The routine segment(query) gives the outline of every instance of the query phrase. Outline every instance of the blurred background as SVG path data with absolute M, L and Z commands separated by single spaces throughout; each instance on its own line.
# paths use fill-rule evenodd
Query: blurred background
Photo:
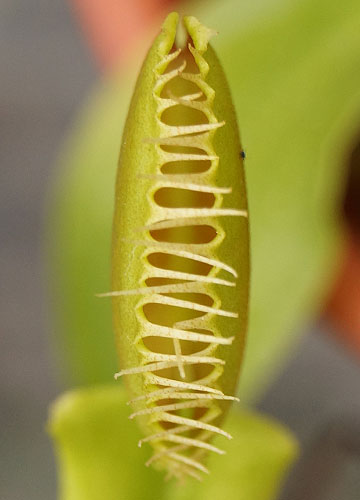
M 1 268 L 0 428 L 1 436 L 0 497 L 5 500 L 56 498 L 56 474 L 51 442 L 44 431 L 49 403 L 67 386 L 59 374 L 62 368 L 53 341 L 52 301 L 49 297 L 46 276 L 44 230 L 49 205 L 46 200 L 55 177 L 58 153 L 79 109 L 100 77 L 110 71 L 115 64 L 125 67 L 128 56 L 128 46 L 136 45 L 140 33 L 150 31 L 152 24 L 161 19 L 170 2 L 143 2 L 136 15 L 137 2 L 128 7 L 121 23 L 130 29 L 122 31 L 123 39 L 116 37 L 116 26 L 108 24 L 92 9 L 96 2 L 79 2 L 68 3 L 63 0 L 3 0 L 0 4 L 0 131 Z M 347 236 L 348 243 L 340 253 L 328 295 L 318 313 L 307 318 L 294 334 L 299 339 L 296 348 L 255 403 L 260 411 L 274 416 L 293 431 L 302 444 L 302 462 L 294 470 L 286 487 L 292 492 L 295 484 L 305 484 L 304 477 L 313 474 L 323 482 L 322 472 L 315 465 L 325 463 L 323 457 L 331 455 L 334 459 L 328 470 L 333 472 L 334 462 L 339 472 L 330 489 L 312 498 L 352 500 L 360 499 L 360 458 L 358 445 L 360 426 L 360 380 L 358 323 L 360 304 L 358 247 L 353 229 Z M 355 190 L 347 202 L 348 219 L 357 220 L 359 192 Z M 345 169 L 349 164 L 353 138 L 349 138 L 348 156 L 344 160 Z M 298 498 L 311 499 L 304 490 Z M 137 15 L 138 26 L 130 24 Z M 313 466 L 310 473 L 306 464 L 311 462 Z M 353 173 L 352 187 L 358 174 Z M 359 167 L 358 155 L 354 162 Z

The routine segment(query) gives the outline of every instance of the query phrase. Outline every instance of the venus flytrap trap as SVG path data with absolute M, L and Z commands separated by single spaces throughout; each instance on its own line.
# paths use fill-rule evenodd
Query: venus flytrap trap
M 112 292 L 100 295 L 113 297 L 113 317 L 122 369 L 115 377 L 126 376 L 134 412 L 129 416 L 137 419 L 144 434 L 138 445 L 149 442 L 155 451 L 147 463 L 167 471 L 167 476 L 201 478 L 201 473 L 209 473 L 203 461 L 208 452 L 223 454 L 223 450 L 210 442 L 215 434 L 231 438 L 220 426 L 234 396 L 242 357 L 247 318 L 249 275 L 249 244 L 246 196 L 242 154 L 235 115 L 226 79 L 209 41 L 215 32 L 201 25 L 195 17 L 183 17 L 184 30 L 180 32 L 178 14 L 172 13 L 166 18 L 161 32 L 151 47 L 138 78 L 124 130 L 118 173 L 113 234 L 112 273 Z
M 276 422 L 245 411 L 233 411 L 223 428 L 223 419 L 234 396 L 242 354 L 246 327 L 249 265 L 246 202 L 241 149 L 234 112 L 224 74 L 208 41 L 213 33 L 192 18 L 185 19 L 184 37 L 177 36 L 177 15 L 171 14 L 150 50 L 137 83 L 124 133 L 117 187 L 113 245 L 113 291 L 104 295 L 113 295 L 114 315 L 122 372 L 130 390 L 132 411 L 124 402 L 128 399 L 122 386 L 107 385 L 74 390 L 60 397 L 51 408 L 48 428 L 54 441 L 58 462 L 60 500 L 176 500 L 234 498 L 241 500 L 274 500 L 287 471 L 297 454 L 297 445 L 293 437 Z M 105 227 L 110 217 L 109 192 L 120 124 L 117 113 L 122 113 L 124 84 L 116 79 L 84 121 L 91 124 L 91 130 L 75 140 L 75 151 L 69 151 L 73 204 L 65 203 L 70 223 L 58 236 L 56 243 L 72 263 L 64 272 L 72 284 L 80 282 L 76 273 L 86 263 L 90 273 L 81 275 L 83 290 L 76 298 L 87 297 L 88 291 L 103 288 L 86 279 L 97 271 L 102 280 L 106 273 L 96 245 L 106 247 L 106 240 L 97 241 L 94 235 L 107 232 Z M 107 341 L 102 330 L 89 338 L 99 315 L 90 304 L 72 300 L 76 286 L 66 286 L 67 299 L 80 318 L 86 317 L 87 323 L 80 328 L 62 330 L 71 339 L 79 334 L 82 361 L 87 361 L 92 383 L 100 375 L 95 358 L 100 345 L 107 362 L 103 375 L 107 373 L 110 365 Z M 176 481 L 166 482 L 154 467 L 167 470 L 167 475 L 181 479 L 189 475 L 201 479 L 208 470 L 206 481 L 185 481 L 179 489 Z M 74 219 L 80 236 L 79 246 L 66 235 L 73 234 Z M 79 349 L 73 344 L 70 349 L 79 362 Z M 61 215 L 54 227 L 63 228 L 61 207 Z M 129 416 L 139 421 L 142 433 L 133 422 Z

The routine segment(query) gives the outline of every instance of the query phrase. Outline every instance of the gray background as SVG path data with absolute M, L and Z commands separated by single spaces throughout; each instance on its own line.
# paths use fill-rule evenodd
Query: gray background
M 52 175 L 57 151 L 78 107 L 99 75 L 75 21 L 71 16 L 66 2 L 61 0 L 3 0 L 0 4 L 0 176 L 1 224 L 0 271 L 1 294 L 0 401 L 0 499 L 5 500 L 26 500 L 52 499 L 56 497 L 55 466 L 50 443 L 44 431 L 48 405 L 62 390 L 52 366 L 43 270 L 42 238 L 45 194 Z M 309 328 L 294 358 L 258 405 L 261 410 L 273 415 L 290 427 L 302 441 L 305 450 L 330 421 L 344 422 L 349 416 L 356 419 L 360 414 L 360 370 L 358 362 L 323 333 L 329 327 L 324 323 Z M 324 500 L 355 500 L 360 498 L 360 470 L 358 461 L 347 460 L 347 465 L 332 491 L 324 496 Z M 299 481 L 294 473 L 293 481 Z

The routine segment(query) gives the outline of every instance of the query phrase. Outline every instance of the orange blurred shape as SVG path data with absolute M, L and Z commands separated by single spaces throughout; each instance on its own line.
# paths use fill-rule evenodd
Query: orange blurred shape
M 353 232 L 349 232 L 341 269 L 327 305 L 326 314 L 336 329 L 336 333 L 339 340 L 344 343 L 360 356 L 360 237 Z
M 70 0 L 71 5 L 82 26 L 84 33 L 97 60 L 103 69 L 109 69 L 116 64 L 124 62 L 141 35 L 157 17 L 161 16 L 172 7 L 180 1 L 174 0 Z

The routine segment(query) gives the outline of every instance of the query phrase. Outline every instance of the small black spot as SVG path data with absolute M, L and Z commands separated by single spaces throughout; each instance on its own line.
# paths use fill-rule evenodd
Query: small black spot
M 246 158 L 246 155 L 244 150 L 241 150 L 240 155 L 241 158 L 244 159 Z

